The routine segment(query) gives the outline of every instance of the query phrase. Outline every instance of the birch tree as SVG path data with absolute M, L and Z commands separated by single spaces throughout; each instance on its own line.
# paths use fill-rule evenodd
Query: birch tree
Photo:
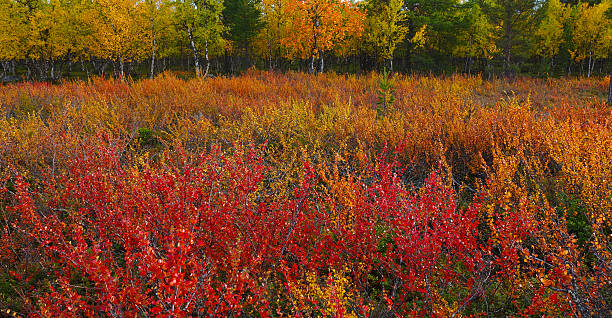
M 210 67 L 210 54 L 219 52 L 224 47 L 224 42 L 222 35 L 225 28 L 222 22 L 223 0 L 179 0 L 175 2 L 175 17 L 178 28 L 182 30 L 187 37 L 190 46 L 193 54 L 195 71 L 196 77 L 208 76 Z M 199 61 L 202 49 L 204 52 L 204 56 L 206 63 L 204 74 L 202 72 Z
M 149 77 L 153 78 L 155 74 L 155 69 L 156 59 L 159 54 L 159 47 L 163 37 L 169 36 L 169 30 L 172 22 L 171 17 L 172 12 L 169 3 L 163 0 L 145 0 L 142 6 L 142 13 L 144 16 L 144 22 L 145 24 L 144 28 L 147 32 L 150 45 L 150 58 Z
M 378 1 L 374 0 L 368 2 L 366 7 L 368 16 L 366 24 L 365 39 L 368 46 L 367 50 L 374 54 L 380 61 L 389 62 L 390 72 L 393 72 L 393 54 L 397 45 L 403 41 L 408 31 L 407 20 L 407 15 L 402 9 L 404 1 L 400 0 Z
M 291 59 L 299 58 L 310 59 L 309 69 L 312 74 L 316 71 L 315 62 L 318 59 L 319 73 L 324 71 L 324 54 L 340 47 L 355 36 L 359 36 L 363 30 L 365 15 L 356 5 L 348 1 L 314 0 L 292 0 L 287 3 L 283 9 L 284 15 L 288 18 L 287 31 L 282 33 L 285 37 L 281 39 L 281 43 L 287 50 L 287 57 Z
M 571 57 L 577 61 L 587 60 L 587 77 L 591 76 L 597 58 L 606 58 L 612 45 L 612 35 L 611 20 L 606 14 L 611 5 L 609 0 L 595 5 L 591 5 L 587 3 L 581 3 L 577 8 L 578 12 L 574 27 L 572 40 L 574 49 L 570 51 Z
M 125 74 L 125 64 L 127 61 L 138 60 L 146 55 L 148 38 L 144 26 L 146 25 L 143 16 L 139 14 L 141 2 L 134 0 L 95 0 L 92 4 L 88 17 L 92 23 L 91 50 L 95 56 L 113 61 L 115 67 L 118 63 L 119 69 L 114 71 L 120 78 L 124 78 Z

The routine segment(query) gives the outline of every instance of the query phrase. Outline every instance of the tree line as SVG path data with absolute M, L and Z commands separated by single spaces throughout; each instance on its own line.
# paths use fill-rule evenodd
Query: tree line
M 188 71 L 196 76 L 239 73 L 250 67 L 278 70 L 300 70 L 315 73 L 331 69 L 341 72 L 355 72 L 388 69 L 392 71 L 448 73 L 452 72 L 479 73 L 490 75 L 528 73 L 534 75 L 578 75 L 607 74 L 611 67 L 612 35 L 612 0 L 596 2 L 575 2 L 564 0 L 204 0 L 0 0 L 0 58 L 3 79 L 56 80 L 66 77 L 97 75 L 128 76 L 151 76 L 168 69 Z

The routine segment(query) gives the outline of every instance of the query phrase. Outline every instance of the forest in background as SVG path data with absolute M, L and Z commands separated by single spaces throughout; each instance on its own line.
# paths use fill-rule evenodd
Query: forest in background
M 407 73 L 480 73 L 489 78 L 499 75 L 528 74 L 534 76 L 566 75 L 575 76 L 608 75 L 611 70 L 612 25 L 610 0 L 584 2 L 552 0 L 442 0 L 430 1 L 408 0 L 368 0 L 364 1 L 322 0 L 0 0 L 0 46 L 1 76 L 4 81 L 31 80 L 56 81 L 65 78 L 87 78 L 92 75 L 141 78 L 172 70 L 186 77 L 240 73 L 249 68 L 307 71 L 313 73 L 329 70 L 344 73 L 359 73 L 385 69 Z

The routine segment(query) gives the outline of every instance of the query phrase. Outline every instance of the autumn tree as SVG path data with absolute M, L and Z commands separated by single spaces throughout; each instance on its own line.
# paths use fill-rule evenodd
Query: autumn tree
M 122 79 L 125 75 L 125 63 L 128 61 L 139 60 L 146 55 L 148 44 L 148 34 L 145 30 L 145 17 L 140 13 L 142 3 L 132 0 L 95 0 L 92 4 L 87 16 L 86 16 L 91 22 L 93 32 L 90 38 L 90 48 L 95 56 L 113 61 L 114 69 L 114 73 Z M 119 68 L 116 69 L 117 63 Z
M 146 23 L 143 27 L 147 32 L 147 36 L 150 41 L 150 66 L 149 77 L 153 78 L 155 71 L 155 67 L 156 59 L 159 55 L 159 47 L 161 38 L 167 36 L 172 23 L 172 13 L 170 3 L 164 0 L 146 0 L 142 3 L 140 12 L 145 18 L 141 21 Z
M 286 56 L 291 59 L 299 58 L 310 59 L 309 72 L 315 73 L 315 60 L 319 60 L 319 72 L 324 71 L 324 54 L 339 47 L 354 36 L 359 36 L 363 30 L 365 15 L 354 3 L 344 0 L 340 1 L 322 0 L 290 0 L 281 10 L 288 20 L 285 25 L 286 31 L 282 33 L 281 44 L 287 49 Z
M 608 1 L 604 1 L 599 4 L 593 5 L 586 3 L 581 3 L 576 7 L 577 15 L 573 29 L 573 50 L 570 51 L 571 57 L 577 61 L 587 60 L 587 77 L 590 77 L 594 68 L 596 59 L 607 57 L 612 46 L 612 20 L 605 14 L 612 4 Z
M 461 17 L 463 20 L 464 27 L 459 30 L 457 37 L 457 44 L 453 51 L 455 55 L 466 59 L 466 71 L 470 73 L 471 60 L 480 58 L 491 59 L 498 50 L 495 41 L 497 40 L 494 27 L 487 18 L 479 4 L 471 1 L 466 4 L 465 10 L 462 12 Z
M 544 18 L 534 34 L 538 44 L 535 51 L 538 55 L 550 60 L 551 66 L 551 71 L 554 66 L 554 58 L 558 53 L 565 40 L 564 35 L 564 28 L 569 19 L 569 9 L 562 4 L 559 0 L 549 0 L 546 5 L 545 14 Z
M 406 12 L 402 10 L 403 2 L 400 0 L 391 0 L 387 1 L 375 0 L 369 0 L 366 6 L 367 18 L 366 23 L 365 40 L 368 46 L 367 49 L 378 58 L 379 61 L 388 61 L 391 73 L 393 70 L 393 54 L 397 45 L 403 41 L 408 31 Z
M 29 57 L 39 62 L 35 64 L 39 72 L 40 78 L 44 79 L 49 78 L 54 79 L 54 74 L 55 62 L 54 60 L 66 54 L 69 43 L 66 34 L 62 34 L 66 27 L 64 18 L 65 16 L 63 11 L 56 1 L 51 1 L 45 4 L 44 1 L 29 19 L 30 33 L 28 38 L 29 42 L 30 52 Z
M 82 13 L 91 8 L 87 2 L 79 0 L 72 1 L 58 0 L 51 0 L 43 3 L 30 20 L 30 57 L 38 62 L 34 63 L 40 74 L 40 79 L 58 79 L 62 74 L 62 65 L 71 64 L 73 60 L 86 58 L 90 53 L 90 49 L 94 35 L 92 25 L 96 25 L 87 14 L 83 18 Z
M 270 70 L 276 67 L 277 62 L 284 54 L 284 49 L 281 44 L 281 39 L 284 38 L 284 33 L 287 29 L 286 24 L 288 20 L 283 14 L 284 8 L 288 0 L 262 0 L 261 15 L 262 27 L 254 38 L 252 43 L 254 52 L 264 60 Z
M 29 30 L 27 15 L 28 7 L 12 0 L 0 0 L 0 61 L 2 61 L 3 70 L 3 74 L 12 73 L 15 75 L 15 61 L 26 58 L 26 52 L 25 47 L 27 46 Z
M 223 0 L 179 0 L 174 3 L 175 7 L 175 21 L 180 29 L 187 37 L 193 54 L 195 71 L 196 77 L 207 76 L 209 72 L 210 64 L 210 52 L 218 52 L 224 45 L 222 34 L 225 28 L 222 22 Z M 206 62 L 206 66 L 204 74 L 202 74 L 199 62 L 200 56 L 200 52 L 203 48 Z

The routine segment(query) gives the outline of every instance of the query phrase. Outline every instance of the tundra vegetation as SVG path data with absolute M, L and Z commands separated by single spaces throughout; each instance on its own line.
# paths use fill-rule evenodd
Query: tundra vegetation
M 251 70 L 239 77 L 181 79 L 170 72 L 138 81 L 93 77 L 88 80 L 54 84 L 31 82 L 0 85 L 0 309 L 22 316 L 55 317 L 200 317 L 267 317 L 554 316 L 603 317 L 612 315 L 612 113 L 606 99 L 609 79 L 601 77 L 550 79 L 450 75 L 445 77 L 371 73 L 364 75 L 285 73 Z M 219 23 L 214 19 L 192 20 L 191 6 L 180 14 L 195 40 L 207 42 L 209 53 L 222 43 L 214 40 L 217 28 L 197 31 L 205 23 Z M 125 63 L 132 51 L 100 43 L 100 52 Z M 321 67 L 328 39 L 321 34 L 308 62 Z M 135 40 L 121 24 L 132 19 L 107 20 L 116 39 Z M 264 40 L 274 39 L 279 29 L 270 28 Z M 340 32 L 332 34 L 344 41 L 353 41 Z M 142 26 L 157 25 L 157 15 Z M 28 57 L 28 64 L 43 60 Z M 165 42 L 161 34 L 153 43 Z

